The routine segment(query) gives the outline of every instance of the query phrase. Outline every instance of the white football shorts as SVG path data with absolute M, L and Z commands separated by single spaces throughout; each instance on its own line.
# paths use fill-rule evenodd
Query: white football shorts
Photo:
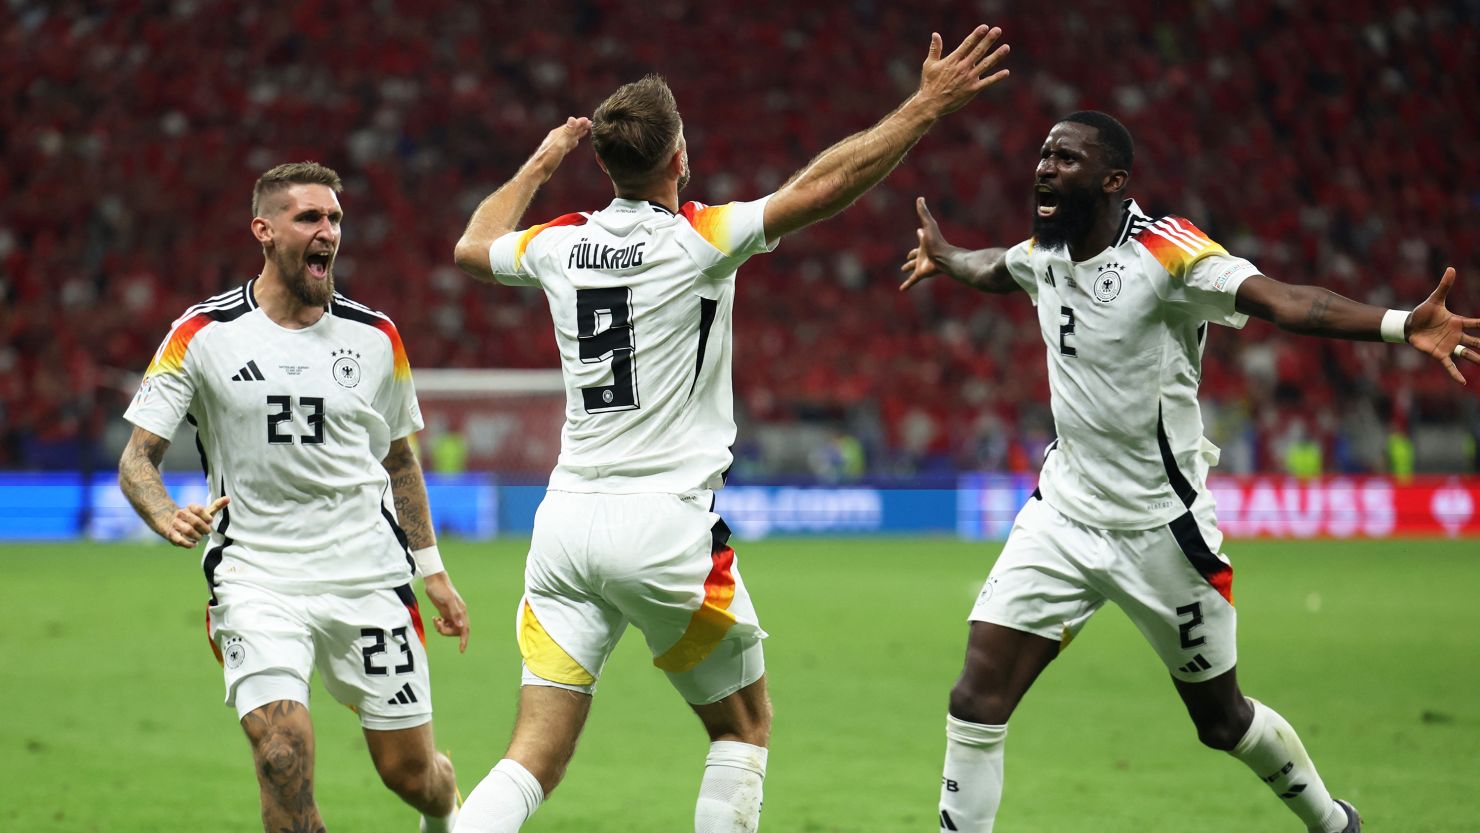
M 1035 493 L 1017 516 L 1003 551 L 995 563 L 971 613 L 970 620 L 989 622 L 1068 644 L 1106 600 L 1116 603 L 1140 630 L 1175 678 L 1191 682 L 1204 681 L 1230 670 L 1236 663 L 1236 615 L 1232 600 L 1232 566 L 1219 551 L 1223 537 L 1217 529 L 1211 504 L 1205 501 L 1168 525 L 1144 530 L 1109 530 L 1085 526 L 1061 514 Z
M 236 708 L 239 717 L 277 699 L 309 704 L 309 676 L 316 667 L 330 695 L 359 714 L 363 728 L 382 731 L 410 728 L 431 721 L 431 695 L 423 628 L 414 593 L 408 585 L 353 594 L 340 593 L 299 595 L 280 593 L 254 586 L 222 583 L 215 588 L 217 603 L 207 608 L 207 631 L 224 670 L 227 704 Z
M 549 491 L 538 509 L 525 574 L 525 594 L 517 610 L 516 633 L 524 665 L 523 684 L 552 686 L 593 694 L 603 667 L 629 622 L 643 632 L 656 666 L 666 672 L 678 692 L 691 704 L 713 703 L 758 680 L 765 671 L 761 643 L 765 636 L 741 576 L 725 523 L 711 511 L 713 492 L 621 494 L 599 494 Z

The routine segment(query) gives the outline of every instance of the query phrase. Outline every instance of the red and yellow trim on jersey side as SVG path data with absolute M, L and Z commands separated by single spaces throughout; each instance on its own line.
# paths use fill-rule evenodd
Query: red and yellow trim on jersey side
M 586 215 L 578 213 L 573 213 L 560 216 L 546 223 L 535 225 L 520 233 L 515 245 L 514 258 L 515 269 L 521 265 L 523 256 L 528 245 L 538 234 L 547 229 L 564 226 L 581 225 L 587 221 Z
M 542 679 L 567 685 L 586 686 L 594 684 L 596 680 L 595 676 L 576 661 L 554 640 L 539 621 L 532 607 L 526 598 L 523 603 L 518 625 L 517 640 L 522 658 L 531 672 Z
M 392 348 L 393 356 L 393 374 L 396 381 L 404 381 L 410 378 L 411 372 L 408 358 L 402 340 L 394 323 L 387 319 L 379 319 L 374 322 L 374 326 L 388 337 Z
M 199 331 L 214 320 L 208 313 L 199 313 L 177 324 L 172 330 L 155 355 L 145 373 L 146 379 L 165 373 L 177 373 L 181 371 L 189 343 Z
M 1133 239 L 1142 244 L 1173 277 L 1181 279 L 1192 264 L 1199 259 L 1214 254 L 1227 254 L 1226 250 L 1185 218 L 1168 216 L 1154 222 L 1134 235 Z
M 694 612 L 683 636 L 664 654 L 654 659 L 654 665 L 664 671 L 675 673 L 691 670 L 706 658 L 723 638 L 737 618 L 728 609 L 735 596 L 736 586 L 733 570 L 735 553 L 732 547 L 724 546 L 712 554 L 712 568 L 705 581 L 705 597 L 699 609 Z
M 733 243 L 730 219 L 732 205 L 710 206 L 696 202 L 688 202 L 681 206 L 680 213 L 691 225 L 699 235 L 718 250 L 727 256 L 733 253 Z

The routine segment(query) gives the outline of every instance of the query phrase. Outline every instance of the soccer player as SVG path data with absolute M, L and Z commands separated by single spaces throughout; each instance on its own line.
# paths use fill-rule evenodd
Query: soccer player
M 433 745 L 430 689 L 422 623 L 410 582 L 414 571 L 423 575 L 437 630 L 466 647 L 469 631 L 466 608 L 439 559 L 421 469 L 408 440 L 422 425 L 405 350 L 392 320 L 333 291 L 333 266 L 341 238 L 340 177 L 315 162 L 278 165 L 256 181 L 251 228 L 266 257 L 259 277 L 186 310 L 163 341 L 125 418 L 136 425 L 120 462 L 120 486 L 142 518 L 163 538 L 185 549 L 207 540 L 203 566 L 211 596 L 207 610 L 208 631 L 225 676 L 226 703 L 236 709 L 251 746 L 259 784 L 265 831 L 323 831 L 313 792 L 314 737 L 308 713 L 309 676 L 316 667 L 330 694 L 358 713 L 372 759 L 385 785 L 422 814 L 422 831 L 447 832 L 455 819 L 456 788 L 451 764 Z M 177 506 L 162 484 L 158 463 L 183 420 L 192 424 L 213 499 L 209 506 Z
M 918 244 L 906 257 L 904 290 L 940 272 L 985 293 L 1025 292 L 1036 306 L 1046 350 L 1057 438 L 1047 450 L 1038 488 L 1020 513 L 973 609 L 964 669 L 950 696 L 939 821 L 942 830 L 991 831 L 1000 800 L 1007 721 L 1026 690 L 1104 602 L 1113 600 L 1130 617 L 1165 663 L 1203 743 L 1242 760 L 1311 831 L 1356 833 L 1362 822 L 1350 804 L 1332 799 L 1296 733 L 1274 709 L 1242 695 L 1237 682 L 1232 574 L 1204 479 L 1219 451 L 1203 437 L 1197 390 L 1208 322 L 1240 328 L 1251 314 L 1293 332 L 1358 340 L 1405 342 L 1438 360 L 1462 384 L 1454 358 L 1480 363 L 1480 339 L 1464 331 L 1480 322 L 1451 315 L 1443 303 L 1455 277 L 1450 268 L 1431 297 L 1409 313 L 1360 304 L 1318 287 L 1285 284 L 1262 274 L 1249 261 L 1233 256 L 1183 217 L 1147 217 L 1128 196 L 1133 156 L 1132 138 L 1118 120 L 1099 112 L 1075 112 L 1051 128 L 1036 169 L 1033 238 L 1007 249 L 963 250 L 947 242 L 920 198 Z
M 754 831 L 758 825 L 771 719 L 760 641 L 764 635 L 728 543 L 729 529 L 711 508 L 732 459 L 731 329 L 736 269 L 750 256 L 773 249 L 781 237 L 838 213 L 884 177 L 936 121 L 1008 74 L 995 68 L 1008 54 L 998 29 L 980 26 L 945 57 L 939 35 L 933 35 L 917 91 L 880 122 L 825 151 L 768 198 L 716 206 L 678 200 L 690 173 L 681 119 L 669 87 L 655 75 L 621 87 L 598 107 L 592 119 L 572 118 L 553 130 L 517 174 L 478 206 L 454 254 L 460 267 L 480 280 L 541 287 L 549 300 L 568 393 L 562 451 L 535 521 L 517 632 L 524 668 L 516 728 L 506 755 L 468 797 L 458 821 L 458 833 L 506 833 L 517 830 L 561 780 L 586 718 L 603 665 L 629 622 L 643 632 L 655 661 L 701 720 L 711 740 L 694 817 L 697 832 Z M 536 190 L 588 132 L 617 197 L 607 206 L 514 231 Z

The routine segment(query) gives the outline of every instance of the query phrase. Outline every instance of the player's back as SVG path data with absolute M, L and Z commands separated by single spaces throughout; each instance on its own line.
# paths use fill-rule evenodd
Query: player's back
M 732 459 L 729 449 L 735 437 L 731 380 L 731 329 L 735 269 L 749 255 L 767 249 L 762 230 L 763 201 L 710 207 L 688 202 L 677 215 L 654 203 L 617 199 L 602 211 L 572 215 L 501 238 L 491 248 L 491 259 L 501 282 L 542 286 L 550 306 L 568 396 L 561 454 L 550 482 L 550 489 L 618 493 L 688 491 L 719 487 Z

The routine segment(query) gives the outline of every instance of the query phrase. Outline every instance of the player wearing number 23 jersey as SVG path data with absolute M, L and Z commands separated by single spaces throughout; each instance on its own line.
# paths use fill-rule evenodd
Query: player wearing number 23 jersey
M 204 568 L 213 588 L 220 579 L 293 593 L 392 588 L 411 579 L 410 561 L 390 501 L 389 476 L 383 467 L 365 462 L 384 460 L 391 442 L 423 428 L 402 339 L 391 320 L 336 293 L 325 315 L 313 326 L 291 331 L 273 322 L 257 307 L 252 281 L 191 308 L 177 320 L 146 371 L 144 381 L 125 418 L 169 441 L 183 422 L 194 424 L 212 498 L 232 498 L 207 545 Z

